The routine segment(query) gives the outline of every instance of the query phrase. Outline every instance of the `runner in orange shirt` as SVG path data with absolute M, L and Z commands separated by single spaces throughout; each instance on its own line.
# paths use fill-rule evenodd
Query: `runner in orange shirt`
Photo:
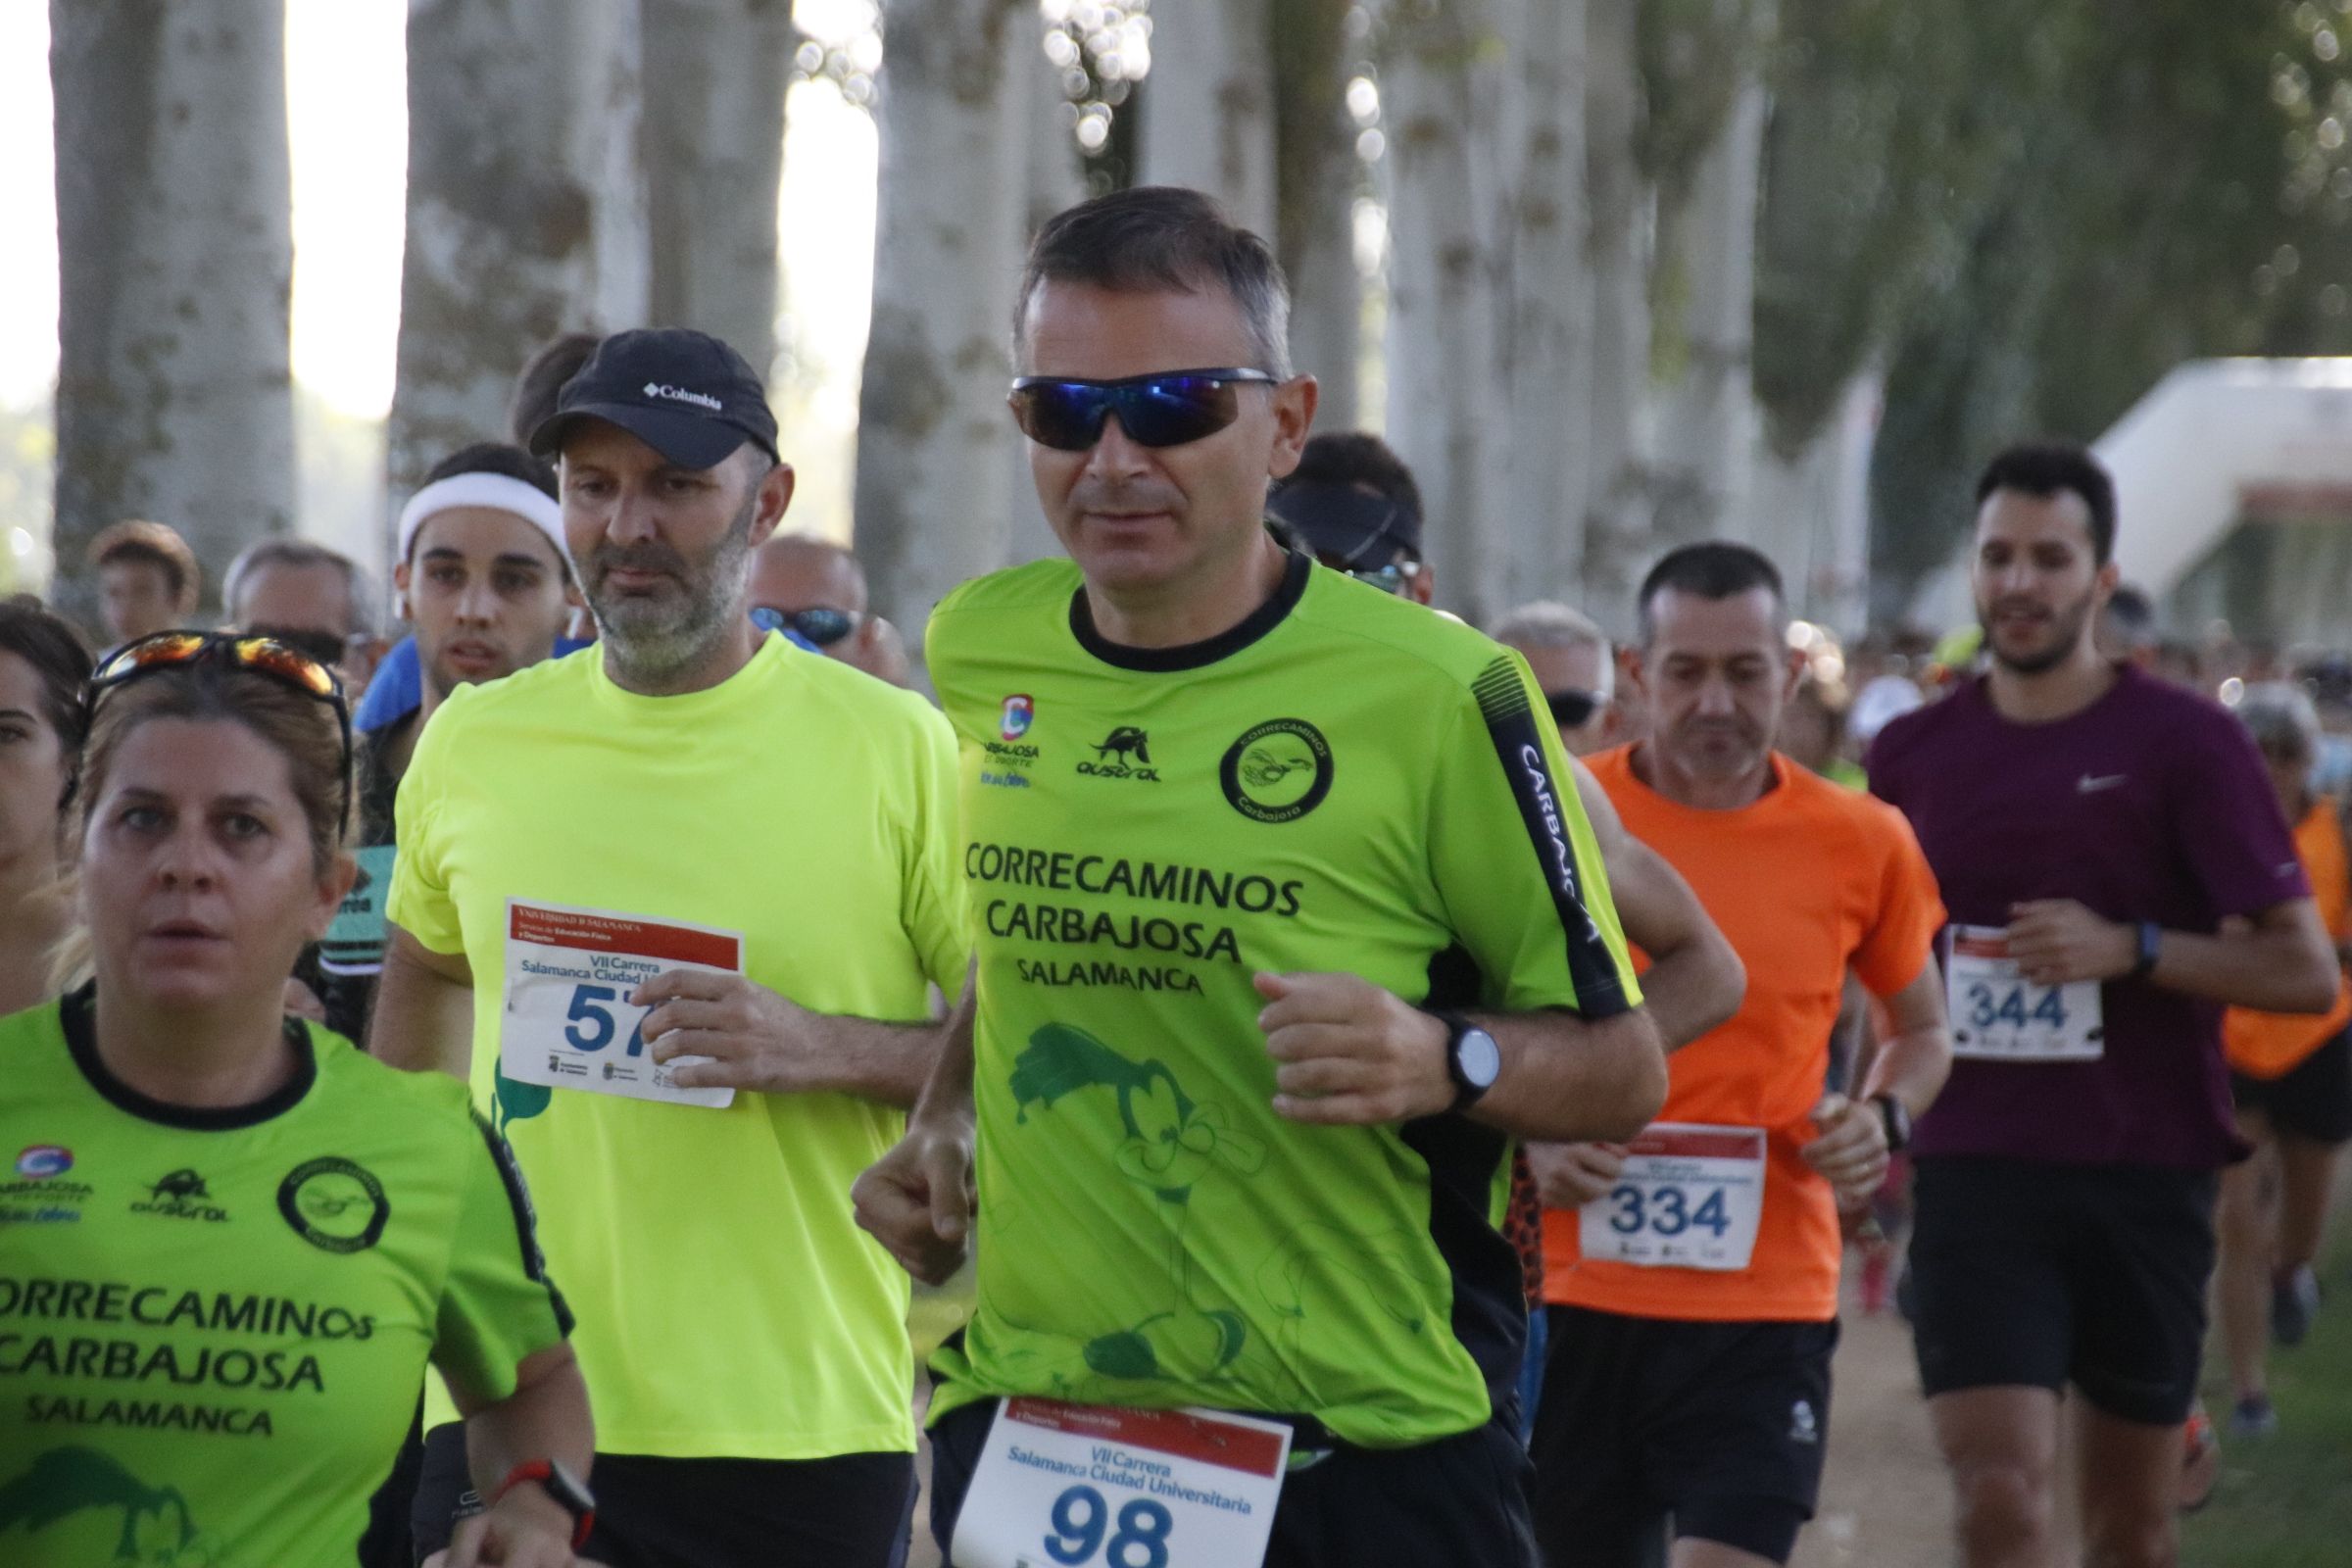
M 2225 1015 L 2224 1038 L 2240 1134 L 2257 1149 L 2254 1157 L 2224 1169 L 2221 1187 L 2217 1297 L 2235 1396 L 2230 1426 L 2239 1435 L 2262 1436 L 2278 1421 L 2267 1390 L 2266 1355 L 2269 1343 L 2299 1345 L 2319 1300 L 2314 1268 L 2339 1156 L 2352 1129 L 2352 983 L 2339 982 L 2336 1004 L 2324 1015 L 2268 1013 L 2232 1007 Z M 2235 710 L 2256 741 L 2281 804 L 2323 921 L 2339 948 L 2352 936 L 2352 864 L 2334 801 L 2310 789 L 2320 725 L 2312 701 L 2299 687 L 2278 684 L 2252 687 Z
M 1674 1568 L 1729 1568 L 1785 1563 L 1819 1493 L 1841 1255 L 1838 1211 L 1862 1208 L 1945 1075 L 1951 1052 L 1933 943 L 1945 917 L 1933 876 L 1905 822 L 1892 808 L 1816 777 L 1771 749 L 1798 678 L 1778 570 L 1746 546 L 1706 542 L 1667 555 L 1641 589 L 1641 646 L 1627 663 L 1653 719 L 1649 739 L 1589 760 L 1629 832 L 1682 872 L 1746 966 L 1749 984 L 1740 1012 L 1670 1058 L 1671 1093 L 1659 1119 L 1633 1145 L 1550 1145 L 1536 1152 L 1544 1194 L 1551 1357 L 1533 1446 L 1539 1541 L 1553 1568 L 1628 1568 L 1652 1559 L 1672 1520 Z M 1823 1094 L 1830 1039 L 1848 968 L 1889 1005 L 1895 1029 L 1858 1098 Z

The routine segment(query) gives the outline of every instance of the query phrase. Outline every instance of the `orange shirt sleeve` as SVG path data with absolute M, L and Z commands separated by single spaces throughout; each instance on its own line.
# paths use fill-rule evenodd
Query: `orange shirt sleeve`
M 1851 968 L 1875 997 L 1887 998 L 1916 981 L 1932 957 L 1936 938 L 1947 918 L 1935 876 L 1907 821 L 1895 810 L 1872 800 L 1873 809 L 1864 820 L 1879 858 L 1876 911 L 1854 955 Z

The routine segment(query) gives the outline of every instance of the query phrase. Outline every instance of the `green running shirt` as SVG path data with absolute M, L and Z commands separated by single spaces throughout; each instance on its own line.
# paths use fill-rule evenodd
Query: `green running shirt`
M 1122 650 L 1094 635 L 1074 564 L 1045 562 L 969 582 L 943 601 L 928 628 L 929 668 L 959 740 L 964 876 L 977 940 L 978 1311 L 961 1344 L 941 1351 L 938 1413 L 989 1395 L 1030 1394 L 1116 1405 L 1199 1405 L 1316 1417 L 1344 1440 L 1379 1447 L 1417 1444 L 1482 1425 L 1517 1364 L 1525 1311 L 1517 1258 L 1496 1229 L 1509 1150 L 1503 1135 L 1454 1114 L 1378 1128 L 1311 1128 L 1278 1117 L 1255 971 L 1350 971 L 1417 1004 L 1617 1014 L 1640 1000 L 1623 939 L 1562 753 L 1523 662 L 1473 629 L 1293 557 L 1275 598 L 1229 633 L 1188 649 Z
M 465 1087 L 441 1076 L 401 1074 L 315 1027 L 296 1034 L 304 1066 L 287 1088 L 252 1106 L 207 1111 L 161 1105 L 116 1080 L 96 1058 L 89 991 L 0 1019 L 0 1558 L 13 1568 L 79 1568 L 111 1562 L 264 1568 L 355 1562 L 369 1504 L 408 1430 L 429 1356 L 447 1375 L 491 1399 L 511 1394 L 518 1362 L 565 1337 L 569 1316 L 540 1267 L 527 1197 L 502 1143 L 467 1109 Z

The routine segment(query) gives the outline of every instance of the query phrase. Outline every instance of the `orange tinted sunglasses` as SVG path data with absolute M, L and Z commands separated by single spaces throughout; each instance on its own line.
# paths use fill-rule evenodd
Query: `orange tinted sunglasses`
M 226 632 L 175 630 L 155 633 L 127 644 L 103 658 L 88 682 L 86 708 L 94 718 L 99 698 L 106 692 L 148 674 L 209 662 L 272 678 L 330 706 L 340 722 L 343 814 L 347 818 L 353 791 L 353 740 L 350 713 L 340 678 L 331 668 L 306 654 L 272 638 Z

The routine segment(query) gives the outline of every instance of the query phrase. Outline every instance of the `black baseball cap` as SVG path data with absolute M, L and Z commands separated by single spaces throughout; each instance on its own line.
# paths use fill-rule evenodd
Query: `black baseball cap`
M 531 433 L 530 451 L 545 458 L 556 456 L 574 421 L 590 417 L 605 420 L 642 439 L 672 463 L 695 470 L 714 467 L 748 440 L 775 461 L 777 425 L 759 377 L 742 356 L 719 338 L 690 328 L 631 329 L 605 337 L 576 374 L 562 387 L 555 412 Z
M 1268 495 L 1267 514 L 1299 544 L 1315 554 L 1344 563 L 1348 569 L 1376 569 L 1390 565 L 1398 550 L 1420 560 L 1421 517 L 1404 498 L 1382 495 L 1361 484 L 1309 480 L 1282 483 Z

